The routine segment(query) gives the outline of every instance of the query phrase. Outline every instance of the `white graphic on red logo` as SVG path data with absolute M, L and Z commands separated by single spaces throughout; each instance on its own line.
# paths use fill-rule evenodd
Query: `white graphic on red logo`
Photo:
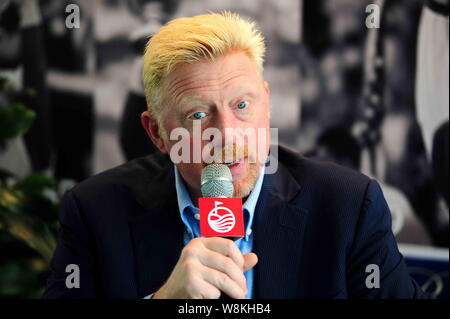
M 215 206 L 208 214 L 208 223 L 211 228 L 216 232 L 220 233 L 224 233 L 228 232 L 234 228 L 235 224 L 235 217 L 232 211 L 226 207 L 218 206 L 224 203 L 215 200 L 214 204 Z M 224 211 L 219 214 L 219 210 Z

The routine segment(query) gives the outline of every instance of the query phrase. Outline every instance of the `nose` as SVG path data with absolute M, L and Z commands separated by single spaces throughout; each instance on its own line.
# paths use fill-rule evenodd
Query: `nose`
M 233 145 L 235 137 L 234 136 L 234 129 L 238 127 L 237 120 L 232 111 L 229 107 L 221 107 L 223 108 L 218 108 L 214 123 L 215 128 L 216 128 L 220 131 L 222 140 L 222 146 L 229 145 Z

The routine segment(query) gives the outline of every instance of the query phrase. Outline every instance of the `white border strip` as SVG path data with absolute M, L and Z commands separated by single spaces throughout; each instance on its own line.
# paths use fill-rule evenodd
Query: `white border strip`
M 420 258 L 444 261 L 449 261 L 449 250 L 444 248 L 439 248 L 427 246 L 414 245 L 408 244 L 399 244 L 398 246 L 401 253 L 406 257 Z

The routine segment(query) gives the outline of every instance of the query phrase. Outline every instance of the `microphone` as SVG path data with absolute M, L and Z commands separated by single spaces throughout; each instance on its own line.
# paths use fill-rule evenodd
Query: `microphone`
M 232 197 L 234 190 L 232 179 L 232 175 L 230 169 L 226 165 L 222 164 L 212 164 L 207 166 L 202 170 L 201 179 L 201 190 L 203 197 Z
M 222 237 L 236 240 L 244 236 L 244 225 L 242 207 L 242 198 L 232 198 L 234 189 L 231 171 L 225 164 L 212 164 L 207 166 L 202 170 L 201 181 L 201 190 L 203 197 L 199 199 L 200 217 L 200 231 L 202 236 L 209 237 Z
M 236 240 L 244 236 L 244 225 L 242 207 L 242 198 L 232 198 L 234 189 L 231 171 L 225 164 L 212 164 L 207 166 L 202 170 L 201 181 L 201 190 L 203 198 L 199 198 L 200 218 L 200 230 L 202 236 L 210 236 L 221 237 Z M 232 299 L 222 292 L 220 299 L 227 300 Z

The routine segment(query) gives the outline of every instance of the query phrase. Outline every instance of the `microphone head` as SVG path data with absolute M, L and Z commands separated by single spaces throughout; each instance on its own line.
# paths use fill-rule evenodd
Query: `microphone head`
M 201 190 L 203 197 L 232 197 L 234 190 L 231 171 L 226 165 L 222 164 L 212 164 L 207 166 L 202 170 L 201 181 Z

